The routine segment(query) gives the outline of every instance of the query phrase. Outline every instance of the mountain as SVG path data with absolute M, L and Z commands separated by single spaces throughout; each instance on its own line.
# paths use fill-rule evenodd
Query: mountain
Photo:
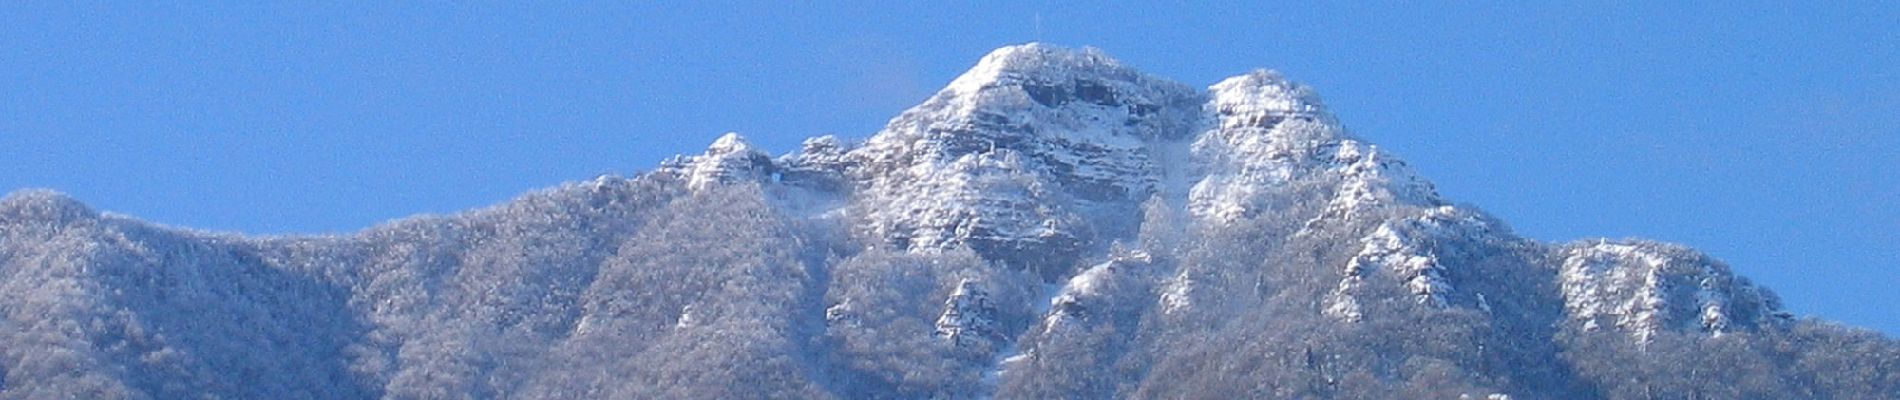
M 534 192 L 503 204 L 453 215 L 412 217 L 344 236 L 247 237 L 163 227 L 95 210 L 57 193 L 25 189 L 0 203 L 0 398 L 1351 398 L 1630 399 L 1671 398 L 1894 398 L 1900 391 L 1900 343 L 1879 334 L 1788 314 L 1773 293 L 1690 248 L 1636 239 L 1543 243 L 1516 236 L 1502 221 L 1442 197 L 1399 158 L 1344 131 L 1313 90 L 1264 69 L 1223 80 L 1203 90 L 1144 74 L 1095 51 L 1031 44 L 998 48 L 940 91 L 863 141 L 821 136 L 776 157 L 733 133 L 631 178 L 606 176 Z

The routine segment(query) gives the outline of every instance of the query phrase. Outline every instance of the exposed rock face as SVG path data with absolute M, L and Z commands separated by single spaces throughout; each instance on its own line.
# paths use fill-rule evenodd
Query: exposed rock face
M 776 162 L 781 166 L 783 181 L 788 184 L 822 191 L 837 192 L 847 192 L 853 188 L 843 174 L 855 164 L 847 155 L 848 146 L 837 137 L 828 135 L 806 139 L 798 152 L 780 157 Z
M 1045 280 L 1055 281 L 1076 272 L 1065 268 L 1111 239 L 1130 235 L 1139 203 L 1152 198 L 1172 198 L 1200 222 L 1218 224 L 1287 209 L 1302 200 L 1292 187 L 1307 183 L 1331 194 L 1307 226 L 1309 233 L 1326 225 L 1371 227 L 1324 307 L 1327 313 L 1346 320 L 1360 319 L 1355 293 L 1365 278 L 1395 279 L 1424 305 L 1451 306 L 1452 285 L 1436 248 L 1443 243 L 1519 239 L 1487 218 L 1445 204 L 1431 184 L 1393 156 L 1344 132 L 1314 91 L 1271 71 L 1258 70 L 1221 81 L 1203 92 L 1135 71 L 1093 49 L 1072 50 L 1034 44 L 998 49 L 924 103 L 903 113 L 861 146 L 827 136 L 807 140 L 800 151 L 771 160 L 733 133 L 720 138 L 704 154 L 668 164 L 694 187 L 744 180 L 760 181 L 780 172 L 786 183 L 848 193 L 867 231 L 897 248 L 926 252 L 967 247 L 1003 264 L 1036 267 Z M 1733 284 L 1725 268 L 1704 267 L 1708 292 L 1684 292 L 1705 311 L 1668 313 L 1655 297 L 1663 292 L 1628 270 L 1632 259 L 1601 247 L 1573 247 L 1566 251 L 1564 289 L 1575 319 L 1595 328 L 1610 314 L 1615 326 L 1641 331 L 1683 324 L 1659 320 L 1661 315 L 1707 315 L 1703 330 L 1718 332 L 1734 324 L 1753 326 L 1758 309 L 1774 310 L 1778 305 L 1758 300 L 1753 285 Z M 1185 307 L 1190 279 L 1172 279 L 1162 303 Z M 1476 293 L 1461 296 L 1460 306 L 1479 306 Z M 1383 221 L 1379 215 L 1415 215 Z M 1727 305 L 1741 296 L 1746 305 Z M 1729 322 L 1742 312 L 1745 322 Z
M 846 173 L 861 183 L 862 213 L 867 216 L 868 229 L 901 248 L 928 250 L 965 246 L 1010 262 L 1049 254 L 1073 260 L 1104 233 L 1129 229 L 1126 219 L 1131 206 L 1155 193 L 1161 169 L 1151 152 L 1152 143 L 1180 140 L 1191 132 L 1201 95 L 1182 85 L 1146 76 L 1093 50 L 1071 51 L 1036 44 L 998 49 L 929 100 L 892 120 L 886 128 L 847 156 L 854 164 Z M 1053 280 L 1064 271 L 1046 271 L 1045 277 Z
M 691 189 L 700 190 L 717 185 L 738 182 L 757 182 L 771 179 L 780 167 L 765 153 L 757 149 L 739 133 L 727 133 L 714 141 L 702 155 L 686 157 L 677 157 L 664 163 L 660 168 L 661 172 L 675 174 L 683 178 Z
M 723 137 L 704 154 L 675 163 L 695 186 L 782 172 L 785 182 L 852 193 L 866 229 L 895 247 L 927 252 L 967 246 L 997 261 L 1020 266 L 1051 259 L 1072 262 L 1106 238 L 1125 237 L 1133 230 L 1139 203 L 1154 197 L 1170 198 L 1205 221 L 1232 221 L 1286 206 L 1290 181 L 1333 182 L 1338 197 L 1327 206 L 1328 216 L 1348 217 L 1360 209 L 1387 206 L 1433 206 L 1441 203 L 1430 184 L 1412 173 L 1404 163 L 1346 135 L 1310 88 L 1287 81 L 1275 72 L 1260 70 L 1225 80 L 1202 92 L 1131 69 L 1093 49 L 1072 50 L 1034 44 L 998 49 L 924 103 L 903 113 L 862 145 L 848 145 L 831 136 L 809 139 L 800 151 L 770 163 L 734 135 Z M 1059 279 L 1070 270 L 1037 271 L 1049 280 Z
M 1359 239 L 1362 248 L 1345 264 L 1340 282 L 1327 299 L 1325 314 L 1348 321 L 1357 321 L 1362 317 L 1358 298 L 1367 279 L 1389 279 L 1396 283 L 1418 303 L 1440 308 L 1458 306 L 1480 309 L 1488 308 L 1481 292 L 1462 293 L 1454 282 L 1452 268 L 1471 268 L 1457 263 L 1474 259 L 1469 253 L 1514 240 L 1502 226 L 1475 212 L 1450 206 L 1422 209 L 1417 215 L 1391 219 L 1377 225 L 1369 235 Z M 1478 270 L 1465 273 L 1484 273 Z
M 1778 297 L 1744 278 L 1733 275 L 1727 266 L 1687 248 L 1648 241 L 1596 241 L 1574 243 L 1559 250 L 1561 265 L 1560 282 L 1569 318 L 1586 330 L 1608 329 L 1625 332 L 1641 341 L 1665 330 L 1703 332 L 1713 335 L 1789 322 L 1791 316 L 1782 310 Z
M 1430 182 L 1417 175 L 1403 161 L 1344 132 L 1314 91 L 1271 71 L 1257 70 L 1221 81 L 1202 92 L 1136 71 L 1093 49 L 1074 50 L 1031 44 L 997 49 L 926 102 L 905 112 L 860 146 L 828 136 L 807 140 L 799 151 L 772 160 L 733 133 L 719 138 L 704 155 L 683 158 L 662 168 L 682 176 L 693 189 L 720 183 L 782 179 L 785 184 L 835 192 L 852 199 L 848 212 L 860 216 L 861 229 L 895 248 L 924 253 L 966 247 L 1002 265 L 1031 269 L 1049 283 L 1092 274 L 1071 267 L 1112 240 L 1131 236 L 1141 202 L 1157 197 L 1181 205 L 1199 223 L 1218 225 L 1299 207 L 1318 209 L 1301 235 L 1365 228 L 1357 253 L 1340 268 L 1340 280 L 1322 307 L 1325 313 L 1349 322 L 1362 318 L 1358 297 L 1367 278 L 1394 281 L 1423 305 L 1488 309 L 1483 292 L 1462 293 L 1449 272 L 1463 256 L 1446 254 L 1523 241 L 1506 228 L 1470 210 L 1445 205 Z M 1755 326 L 1780 311 L 1771 294 L 1732 276 L 1725 267 L 1670 247 L 1645 244 L 1572 245 L 1563 249 L 1561 285 L 1570 318 L 1591 329 L 1615 327 L 1643 338 L 1656 329 L 1691 329 L 1713 333 Z M 1183 275 L 1168 279 L 1158 303 L 1171 310 L 1188 306 L 1193 281 Z M 1317 188 L 1329 198 L 1315 208 L 1299 187 Z
M 1430 398 L 1591 397 L 1597 387 L 1653 387 L 1612 362 L 1579 362 L 1579 357 L 1679 338 L 1721 349 L 1723 336 L 1783 332 L 1793 322 L 1774 296 L 1709 257 L 1678 246 L 1639 241 L 1534 242 L 1470 206 L 1453 205 L 1398 158 L 1345 132 L 1312 90 L 1264 69 L 1229 78 L 1203 90 L 1145 75 L 1097 52 L 1031 44 L 998 49 L 942 90 L 860 143 L 823 135 L 777 158 L 730 132 L 697 155 L 677 157 L 634 179 L 605 177 L 530 194 L 508 204 L 454 216 L 411 219 L 341 237 L 250 238 L 169 230 L 98 212 L 57 193 L 23 190 L 0 202 L 0 307 L 0 397 L 179 397 L 202 392 L 224 397 L 951 398 Z M 1443 389 L 1403 397 L 1366 388 Z

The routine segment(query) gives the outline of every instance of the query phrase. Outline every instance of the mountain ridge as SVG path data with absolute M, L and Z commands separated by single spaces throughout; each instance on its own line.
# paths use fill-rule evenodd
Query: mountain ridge
M 451 215 L 411 217 L 343 235 L 251 237 L 168 228 L 97 211 L 54 191 L 19 190 L 0 200 L 0 283 L 21 296 L 0 300 L 0 392 L 10 397 L 270 397 L 842 397 L 846 398 L 985 397 L 1395 397 L 1634 398 L 1657 391 L 1755 397 L 1792 393 L 1841 398 L 1900 387 L 1881 363 L 1900 358 L 1900 346 L 1787 314 L 1774 294 L 1687 247 L 1637 240 L 1544 243 L 1523 238 L 1480 210 L 1447 201 L 1402 161 L 1343 130 L 1313 90 L 1266 70 L 1251 71 L 1199 90 L 1128 68 L 1099 51 L 1032 44 L 999 48 L 939 92 L 862 142 L 819 136 L 778 157 L 729 132 L 698 155 L 682 155 L 631 178 L 605 176 L 532 192 L 505 203 Z M 1875 369 L 1864 381 L 1819 380 L 1774 360 Z M 1653 375 L 1685 364 L 1729 376 L 1674 382 Z M 1858 346 L 1864 354 L 1840 356 L 1806 344 L 1817 340 Z M 1692 349 L 1733 359 L 1658 355 Z M 1761 374 L 1799 378 L 1740 384 Z

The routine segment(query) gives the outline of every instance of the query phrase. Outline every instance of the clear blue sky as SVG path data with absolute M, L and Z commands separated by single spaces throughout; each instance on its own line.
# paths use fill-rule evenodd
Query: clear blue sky
M 525 191 L 611 172 L 630 175 L 678 152 L 697 152 L 723 131 L 740 131 L 777 153 L 790 150 L 804 137 L 830 133 L 862 139 L 998 46 L 1029 41 L 1101 48 L 1132 66 L 1198 86 L 1257 67 L 1273 68 L 1318 88 L 1350 130 L 1404 156 L 1452 197 L 1497 214 L 1526 236 L 1546 240 L 1638 236 L 1685 243 L 1713 254 L 1780 292 L 1792 309 L 1900 335 L 1900 11 L 1892 2 L 1739 5 L 1730 1 L 1672 7 L 1624 4 L 1323 6 L 1282 4 L 1108 6 L 1059 3 L 869 2 L 802 6 L 693 2 L 639 6 L 261 5 L 250 2 L 165 6 L 27 1 L 0 6 L 0 190 L 46 186 L 69 193 L 95 207 L 173 225 L 255 234 L 345 232 L 415 213 L 445 213 L 500 202 Z

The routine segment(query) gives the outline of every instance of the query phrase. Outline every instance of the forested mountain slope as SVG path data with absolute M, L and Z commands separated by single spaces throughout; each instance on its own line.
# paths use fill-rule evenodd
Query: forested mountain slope
M 345 236 L 242 237 L 163 227 L 97 211 L 52 191 L 23 190 L 0 202 L 0 398 L 1511 398 L 1515 399 L 1894 398 L 1900 393 L 1900 342 L 1867 331 L 1789 315 L 1772 292 L 1732 273 L 1724 263 L 1681 246 L 1631 239 L 1544 243 L 1518 237 L 1502 222 L 1442 197 L 1398 158 L 1343 131 L 1313 91 L 1268 71 L 1254 71 L 1199 89 L 1138 72 L 1098 52 L 1031 44 L 998 49 L 934 96 L 863 141 L 819 136 L 792 153 L 773 156 L 733 134 L 632 178 L 602 177 L 538 191 L 492 208 L 400 220 Z

